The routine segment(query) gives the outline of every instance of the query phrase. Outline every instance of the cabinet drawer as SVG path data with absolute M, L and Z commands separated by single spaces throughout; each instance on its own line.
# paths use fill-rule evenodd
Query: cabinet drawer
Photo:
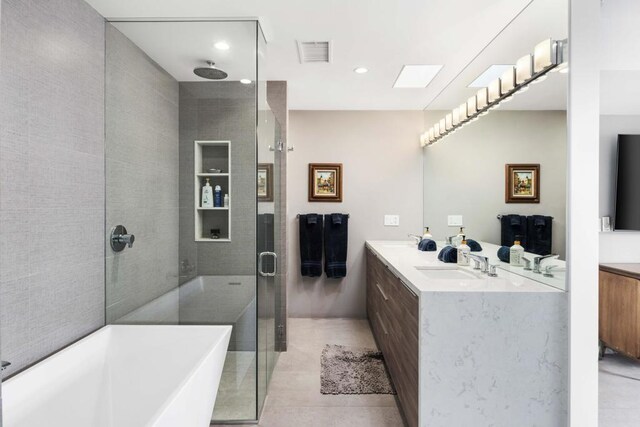
M 376 341 L 384 355 L 386 364 L 397 392 L 401 408 L 407 422 L 410 427 L 418 426 L 418 364 L 419 302 L 418 297 L 375 256 L 371 251 L 367 250 L 367 312 Z
M 635 358 L 640 358 L 640 280 L 600 270 L 599 277 L 599 337 L 607 346 Z

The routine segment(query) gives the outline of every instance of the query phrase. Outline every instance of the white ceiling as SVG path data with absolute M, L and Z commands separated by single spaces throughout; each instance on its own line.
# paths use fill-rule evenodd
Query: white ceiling
M 510 63 L 532 50 L 535 43 L 547 37 L 566 38 L 567 8 L 566 0 L 348 0 L 303 1 L 297 0 L 241 1 L 201 0 L 86 0 L 106 18 L 259 18 L 268 40 L 266 79 L 288 81 L 290 109 L 348 109 L 383 110 L 422 109 L 428 105 L 430 109 L 448 109 L 460 103 L 474 92 L 465 86 L 492 63 Z M 213 59 L 230 75 L 229 79 L 252 78 L 244 75 L 254 61 L 247 32 L 229 25 L 202 23 L 163 24 L 117 24 L 121 30 L 178 80 L 194 80 L 192 69 L 205 59 Z M 566 93 L 560 93 L 565 82 L 551 79 L 508 105 L 509 109 L 560 109 L 565 107 Z M 391 88 L 404 64 L 443 64 L 443 68 L 427 88 L 409 89 Z M 328 64 L 300 64 L 296 45 L 296 41 L 331 40 L 333 44 L 332 62 Z M 211 48 L 217 38 L 224 38 L 231 46 L 230 51 L 222 52 Z M 359 66 L 368 67 L 368 74 L 356 74 L 352 70 Z M 513 24 L 500 33 L 515 18 Z M 496 40 L 481 52 L 497 36 Z

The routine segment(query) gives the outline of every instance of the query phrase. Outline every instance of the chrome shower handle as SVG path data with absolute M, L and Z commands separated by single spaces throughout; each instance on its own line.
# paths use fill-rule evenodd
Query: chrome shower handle
M 110 234 L 110 241 L 111 247 L 115 252 L 119 252 L 125 249 L 125 245 L 131 248 L 135 240 L 135 236 L 132 234 L 127 234 L 127 231 L 125 227 L 121 225 L 116 225 L 118 226 L 113 227 Z
M 277 267 L 277 254 L 274 252 L 263 252 L 259 254 L 258 261 L 258 272 L 261 276 L 266 277 L 273 277 L 276 275 Z M 262 269 L 263 265 L 263 260 L 264 256 L 268 256 L 266 255 L 273 256 L 274 262 L 273 272 L 269 273 L 265 273 Z

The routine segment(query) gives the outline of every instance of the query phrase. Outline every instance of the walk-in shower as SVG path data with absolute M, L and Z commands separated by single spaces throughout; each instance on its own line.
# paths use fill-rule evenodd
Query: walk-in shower
M 118 21 L 106 24 L 106 91 L 105 95 L 106 179 L 106 233 L 119 224 L 136 240 L 117 253 L 106 240 L 106 318 L 108 324 L 231 324 L 233 331 L 212 420 L 216 422 L 257 420 L 265 398 L 269 379 L 277 357 L 278 339 L 276 293 L 282 285 L 278 271 L 278 244 L 281 239 L 280 174 L 279 124 L 269 106 L 263 72 L 267 46 L 257 21 L 197 21 L 165 22 Z M 216 194 L 214 205 L 203 204 L 201 190 L 208 182 Z M 217 48 L 222 42 L 226 49 Z

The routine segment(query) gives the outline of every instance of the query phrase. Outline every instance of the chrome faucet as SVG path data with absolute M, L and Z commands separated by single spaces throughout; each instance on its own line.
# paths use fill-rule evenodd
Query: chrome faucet
M 551 265 L 545 267 L 543 275 L 545 277 L 553 278 L 554 274 L 553 273 L 566 271 L 566 268 L 556 265 Z
M 473 269 L 478 269 L 478 265 L 482 266 L 481 267 L 480 269 L 482 273 L 487 273 L 489 268 L 489 261 L 487 257 L 475 254 L 470 254 L 467 256 L 474 261 L 476 267 Z
M 453 238 L 456 238 L 457 236 L 458 235 L 455 235 L 451 236 L 447 236 L 445 239 L 447 245 L 452 245 L 453 243 Z
M 556 258 L 560 256 L 556 254 L 549 254 L 551 255 L 547 255 L 534 257 L 533 262 L 534 265 L 533 269 L 533 273 L 541 273 L 541 272 L 540 268 L 543 260 L 550 258 Z
M 414 234 L 408 234 L 408 238 L 409 237 L 413 240 L 414 240 L 416 244 L 419 244 L 421 242 L 422 238 L 421 236 Z
M 524 270 L 529 271 L 531 271 L 532 270 L 531 265 L 531 260 L 525 257 L 522 257 L 522 259 L 524 262 L 525 263 Z

